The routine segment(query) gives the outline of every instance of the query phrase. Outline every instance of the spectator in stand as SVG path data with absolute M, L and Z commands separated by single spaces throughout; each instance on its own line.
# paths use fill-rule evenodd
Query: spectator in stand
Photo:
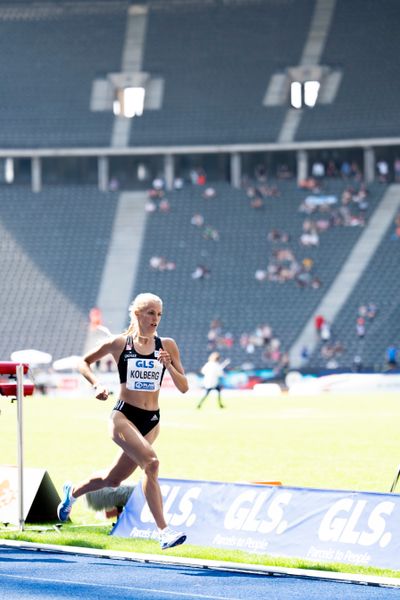
M 395 226 L 395 230 L 392 236 L 391 237 L 392 240 L 396 240 L 400 239 L 400 213 L 398 213 L 395 218 L 395 223 L 394 221 Z
M 202 195 L 204 199 L 212 199 L 216 197 L 216 191 L 214 187 L 208 186 L 204 191 Z
M 157 188 L 157 189 L 153 187 L 148 191 L 148 195 L 150 199 L 162 199 L 164 195 L 164 192 L 162 188 Z
M 219 319 L 213 319 L 210 324 L 208 333 L 207 337 L 208 341 L 208 349 L 215 350 L 218 344 L 218 340 L 222 332 L 222 325 Z
M 300 353 L 300 357 L 303 365 L 304 367 L 306 365 L 310 357 L 310 353 L 308 348 L 307 346 L 303 346 Z
M 319 245 L 319 237 L 317 232 L 316 229 L 313 229 L 308 232 L 304 232 L 300 237 L 300 244 L 306 247 L 315 247 Z
M 255 196 L 252 200 L 251 198 L 250 204 L 251 208 L 256 209 L 260 209 L 264 208 L 264 203 L 263 199 L 259 196 Z
M 277 186 L 275 185 L 268 185 L 264 184 L 259 188 L 263 197 L 279 197 L 281 194 Z
M 319 190 L 319 185 L 316 179 L 312 177 L 308 177 L 308 178 L 300 180 L 298 184 L 299 189 L 304 189 L 309 190 L 314 192 L 318 192 Z
M 358 317 L 360 317 L 365 318 L 367 315 L 367 306 L 364 304 L 363 304 L 359 306 L 358 311 Z
M 311 172 L 312 176 L 313 177 L 318 180 L 323 179 L 325 176 L 325 167 L 322 161 L 319 160 L 313 163 Z
M 197 227 L 202 227 L 204 223 L 204 218 L 201 214 L 197 213 L 191 218 L 191 224 Z
M 329 360 L 333 358 L 337 355 L 341 355 L 343 353 L 344 349 L 342 345 L 338 340 L 337 342 L 333 343 L 327 343 L 322 346 L 320 353 L 322 357 L 326 360 Z
M 170 210 L 170 205 L 169 201 L 165 198 L 161 200 L 159 204 L 159 208 L 160 212 L 164 213 L 168 213 Z
M 161 272 L 164 271 L 171 271 L 176 269 L 176 265 L 175 262 L 167 260 L 165 257 L 154 256 L 150 258 L 149 264 L 151 268 L 151 269 L 156 270 Z
M 147 167 L 144 163 L 140 163 L 137 167 L 137 177 L 140 182 L 143 182 L 149 179 L 149 171 Z
M 190 179 L 192 184 L 195 185 L 197 184 L 198 177 L 198 173 L 196 169 L 194 168 L 193 167 L 190 171 L 190 175 L 189 173 Z
M 205 185 L 207 180 L 206 174 L 204 170 L 205 169 L 199 168 L 198 170 L 197 185 Z
M 260 334 L 262 338 L 264 346 L 268 346 L 271 341 L 273 333 L 272 330 L 271 326 L 268 324 L 262 324 L 260 327 Z
M 151 256 L 149 263 L 151 268 L 155 270 L 163 270 L 163 265 L 165 265 L 166 261 L 165 257 L 154 256 L 152 258 Z
M 362 363 L 362 359 L 360 355 L 355 355 L 353 359 L 353 363 L 352 370 L 355 372 L 362 372 L 363 365 Z
M 327 177 L 336 177 L 338 173 L 338 171 L 334 160 L 329 160 L 327 165 L 326 172 Z
M 277 365 L 276 371 L 276 375 L 280 377 L 285 377 L 287 374 L 289 370 L 290 366 L 290 360 L 289 353 L 287 352 L 282 352 L 280 359 Z
M 386 360 L 389 367 L 397 367 L 397 357 L 398 351 L 396 346 L 395 345 L 391 345 L 387 348 L 386 353 Z
M 242 349 L 247 352 L 248 345 L 250 344 L 250 338 L 249 334 L 245 332 L 241 334 L 239 340 L 239 344 Z M 254 351 L 254 346 L 253 349 L 252 351 Z
M 116 177 L 112 177 L 109 182 L 109 190 L 112 191 L 118 191 L 120 186 L 119 181 Z
M 255 198 L 256 194 L 256 187 L 250 185 L 246 187 L 246 193 L 247 197 L 251 200 Z
M 322 283 L 319 277 L 315 276 L 314 276 L 311 281 L 310 285 L 312 289 L 319 289 L 322 285 Z
M 366 184 L 361 184 L 359 189 L 352 197 L 353 202 L 357 205 L 360 210 L 364 211 L 368 209 L 368 200 L 367 202 L 368 191 L 365 185 Z
M 387 183 L 389 178 L 389 166 L 386 160 L 382 159 L 381 159 L 377 162 L 378 180 L 381 183 Z
M 296 278 L 296 282 L 299 288 L 306 288 L 307 286 L 311 284 L 311 277 L 310 273 L 303 270 L 301 270 L 297 273 Z
M 377 305 L 375 303 L 371 302 L 369 302 L 367 306 L 367 311 L 366 315 L 369 320 L 373 320 L 376 316 L 378 309 Z
M 157 206 L 155 202 L 150 198 L 149 198 L 146 203 L 145 206 L 145 211 L 148 213 L 153 213 L 157 210 Z
M 89 313 L 90 327 L 95 329 L 96 328 L 100 325 L 102 324 L 102 313 L 101 309 L 97 307 L 94 307 L 90 309 Z
M 183 189 L 184 185 L 184 181 L 183 178 L 179 177 L 176 177 L 174 180 L 173 186 L 175 190 L 179 190 Z
M 289 168 L 287 164 L 279 164 L 277 170 L 277 178 L 280 179 L 290 179 L 294 176 L 292 172 Z
M 316 230 L 317 228 L 318 233 L 322 233 L 326 231 L 330 228 L 330 224 L 329 220 L 325 219 L 317 219 L 315 222 Z
M 210 275 L 210 270 L 206 267 L 203 265 L 198 265 L 191 275 L 192 279 L 198 280 L 199 279 L 205 279 L 209 277 Z
M 302 268 L 306 271 L 308 272 L 311 271 L 313 266 L 314 262 L 311 258 L 307 257 L 305 257 L 302 261 Z
M 366 329 L 365 328 L 365 321 L 364 317 L 358 317 L 356 323 L 356 329 L 357 335 L 359 339 L 363 339 L 365 336 Z
M 363 180 L 362 179 L 362 173 L 360 168 L 357 162 L 356 161 L 352 161 L 351 164 L 351 174 L 354 180 L 359 181 Z
M 262 282 L 266 280 L 267 278 L 267 271 L 262 269 L 257 269 L 255 273 L 255 279 L 260 282 Z
M 154 190 L 159 191 L 163 190 L 164 188 L 164 179 L 161 177 L 157 177 L 153 180 L 152 185 Z
M 396 157 L 394 161 L 393 167 L 394 173 L 394 178 L 396 183 L 400 183 L 400 157 Z
M 231 349 L 234 345 L 234 338 L 232 333 L 230 332 L 225 332 L 219 340 L 220 347 Z
M 331 337 L 331 330 L 330 325 L 324 318 L 324 321 L 321 326 L 320 331 L 321 342 L 326 343 L 330 341 Z
M 256 180 L 260 182 L 266 182 L 268 177 L 267 176 L 267 169 L 265 165 L 263 164 L 257 164 L 254 172 Z
M 341 176 L 344 179 L 349 179 L 351 176 L 351 165 L 348 161 L 344 161 L 341 166 L 340 170 Z
M 348 187 L 342 192 L 341 199 L 341 204 L 345 206 L 347 206 L 351 204 L 353 199 L 352 190 L 352 189 Z
M 314 322 L 315 330 L 319 338 L 320 336 L 321 338 L 321 329 L 323 325 L 325 320 L 323 316 L 324 315 L 318 314 L 314 317 Z
M 280 361 L 281 357 L 281 342 L 279 338 L 275 337 L 274 336 L 271 340 L 269 347 L 270 356 L 271 360 L 273 363 L 277 363 Z
M 206 240 L 211 240 L 216 242 L 219 241 L 219 234 L 218 230 L 210 226 L 206 226 L 203 231 L 203 238 Z
M 274 228 L 268 233 L 267 238 L 269 242 L 273 242 L 288 243 L 290 238 L 289 234 L 287 232 L 277 229 Z

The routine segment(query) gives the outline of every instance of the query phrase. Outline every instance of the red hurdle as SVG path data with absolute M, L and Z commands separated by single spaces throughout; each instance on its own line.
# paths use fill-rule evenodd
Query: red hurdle
M 29 369 L 29 365 L 25 363 L 22 364 L 17 362 L 7 361 L 0 361 L 0 374 L 15 375 L 16 375 L 16 371 L 17 367 L 21 364 L 22 365 L 24 374 L 26 374 L 27 373 Z
M 6 382 L 0 380 L 0 395 L 16 397 L 17 395 L 17 383 L 8 381 Z M 35 387 L 33 383 L 24 383 L 23 388 L 24 396 L 30 396 L 33 394 Z
M 0 361 L 0 375 L 9 375 L 9 379 L 5 380 L 0 379 L 0 395 L 16 397 L 17 395 L 17 383 L 16 381 L 17 367 L 21 366 L 23 370 L 23 374 L 27 374 L 29 370 L 29 365 L 25 363 L 20 364 L 20 363 L 9 361 Z M 34 390 L 34 383 L 23 383 L 23 392 L 25 396 L 29 396 L 33 394 Z
M 24 395 L 32 395 L 34 390 L 34 385 L 31 383 L 24 383 L 24 374 L 27 374 L 30 366 L 26 363 L 22 363 L 7 361 L 0 361 L 0 375 L 8 375 L 8 379 L 4 381 L 0 380 L 0 394 L 4 396 L 15 396 L 17 399 L 17 411 L 18 433 L 17 447 L 18 453 L 18 461 L 19 503 L 19 527 L 21 531 L 24 530 L 25 521 L 24 520 L 24 494 L 23 489 L 24 485 L 23 478 L 23 403 Z

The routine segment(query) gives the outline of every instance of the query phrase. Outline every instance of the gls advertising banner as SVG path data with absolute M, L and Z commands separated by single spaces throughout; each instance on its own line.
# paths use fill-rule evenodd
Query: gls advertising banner
M 338 562 L 400 570 L 400 495 L 394 494 L 338 491 L 215 482 L 160 479 L 166 519 L 171 527 L 185 531 L 191 544 L 269 554 L 273 556 L 293 557 L 325 562 Z M 124 537 L 156 539 L 157 535 L 155 524 L 144 497 L 141 485 L 137 485 L 111 534 Z

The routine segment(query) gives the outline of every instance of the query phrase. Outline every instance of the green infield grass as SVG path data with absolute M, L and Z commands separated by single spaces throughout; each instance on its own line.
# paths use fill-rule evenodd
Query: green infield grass
M 218 409 L 214 396 L 210 396 L 201 410 L 196 410 L 196 395 L 164 395 L 161 400 L 161 432 L 155 446 L 161 462 L 160 476 L 185 479 L 199 479 L 236 482 L 279 481 L 288 486 L 388 492 L 400 461 L 400 440 L 397 432 L 400 419 L 400 399 L 394 394 L 332 395 L 297 397 L 287 395 L 271 398 L 256 397 L 250 392 L 243 392 L 240 397 L 225 397 L 226 410 Z M 43 397 L 38 395 L 24 400 L 24 457 L 26 466 L 45 468 L 60 493 L 64 480 L 77 482 L 94 472 L 102 470 L 114 460 L 117 450 L 108 433 L 108 417 L 114 401 L 100 402 L 91 397 L 73 398 Z M 88 546 L 148 552 L 158 552 L 157 544 L 152 542 L 117 539 L 107 536 L 113 521 L 104 524 L 104 515 L 94 513 L 81 498 L 74 507 L 72 524 L 64 525 L 61 530 L 38 533 L 27 531 L 21 534 L 2 531 L 1 536 L 50 543 L 73 544 Z M 1 464 L 16 465 L 16 404 L 0 397 Z M 173 551 L 182 556 L 188 556 L 290 566 L 315 565 L 301 561 L 277 560 L 258 556 L 185 546 Z M 375 569 L 344 566 L 340 570 L 370 573 L 383 573 Z M 131 481 L 139 481 L 139 471 Z

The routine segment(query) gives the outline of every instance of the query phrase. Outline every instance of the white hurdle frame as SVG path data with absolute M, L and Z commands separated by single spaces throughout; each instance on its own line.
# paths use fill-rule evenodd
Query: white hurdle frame
M 20 531 L 23 531 L 25 527 L 24 508 L 24 451 L 23 428 L 24 383 L 24 370 L 29 371 L 29 365 L 26 363 L 21 363 L 4 361 L 1 367 L 1 375 L 15 376 L 16 380 L 17 417 L 17 475 L 18 497 L 18 526 Z M 3 395 L 12 395 L 4 392 Z
M 16 366 L 17 392 L 17 445 L 18 467 L 18 519 L 20 531 L 23 531 L 25 527 L 24 512 L 24 460 L 23 427 L 23 415 L 24 393 L 23 378 L 24 372 L 24 368 L 22 364 Z

